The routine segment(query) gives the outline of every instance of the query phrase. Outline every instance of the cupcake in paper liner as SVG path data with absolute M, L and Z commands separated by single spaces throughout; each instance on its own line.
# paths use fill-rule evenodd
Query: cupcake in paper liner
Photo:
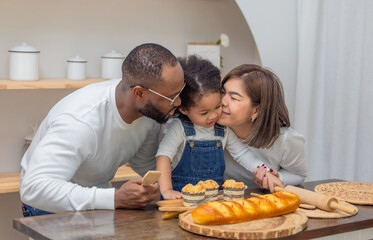
M 242 182 L 237 182 L 234 180 L 233 179 L 229 179 L 224 182 L 223 187 L 224 200 L 227 201 L 232 201 L 240 199 L 244 199 L 245 184 Z
M 213 180 L 209 179 L 210 180 L 200 181 L 196 184 L 199 185 L 205 189 L 206 191 L 206 195 L 204 196 L 210 200 L 208 201 L 213 201 L 217 200 L 218 196 L 218 192 L 219 186 L 217 182 Z M 213 196 L 215 197 L 210 197 Z
M 199 202 L 205 199 L 206 190 L 202 187 L 198 185 L 186 184 L 182 189 L 181 194 L 182 192 L 183 201 L 183 205 L 186 206 L 190 206 L 194 205 Z

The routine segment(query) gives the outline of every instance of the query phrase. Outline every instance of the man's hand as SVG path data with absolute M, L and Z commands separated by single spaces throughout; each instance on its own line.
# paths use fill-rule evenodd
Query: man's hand
M 160 197 L 159 191 L 159 187 L 158 183 L 145 187 L 141 186 L 142 182 L 142 179 L 133 179 L 135 180 L 130 180 L 122 185 L 120 188 L 115 190 L 115 208 L 136 209 L 144 208 L 151 202 L 156 199 Z
M 172 190 L 168 190 L 163 194 L 162 195 L 164 199 L 180 199 L 182 198 L 182 194 L 178 191 Z

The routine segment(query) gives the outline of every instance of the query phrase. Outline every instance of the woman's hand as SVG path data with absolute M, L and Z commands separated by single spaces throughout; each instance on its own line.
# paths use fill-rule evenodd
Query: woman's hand
M 257 167 L 254 171 L 253 175 L 255 183 L 262 188 L 263 188 L 263 179 L 267 172 L 271 172 L 274 176 L 279 177 L 278 172 L 275 170 L 269 168 L 268 170 L 266 165 L 265 167 L 265 164 L 261 164 L 263 165 Z
M 164 199 L 180 199 L 182 198 L 182 194 L 178 191 L 172 190 L 168 190 L 163 194 L 162 195 Z
M 277 171 L 272 169 L 267 170 L 267 166 L 263 165 L 254 170 L 254 180 L 256 184 L 260 187 L 264 189 L 268 189 L 272 192 L 274 192 L 274 187 L 277 186 L 284 187 L 283 182 L 279 179 L 279 175 Z
M 283 183 L 280 179 L 269 172 L 264 176 L 263 181 L 263 188 L 268 189 L 269 189 L 271 193 L 275 192 L 274 187 L 277 186 L 278 186 L 282 188 L 284 187 Z

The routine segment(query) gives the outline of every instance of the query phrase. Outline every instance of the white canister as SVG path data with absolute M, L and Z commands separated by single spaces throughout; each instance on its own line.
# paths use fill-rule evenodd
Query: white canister
M 121 78 L 122 76 L 122 64 L 124 59 L 123 55 L 112 50 L 112 51 L 102 56 L 101 71 L 101 77 L 105 79 L 117 78 Z
M 26 81 L 39 80 L 39 55 L 40 51 L 33 47 L 26 44 L 27 43 L 22 43 L 22 44 L 13 48 L 8 50 L 9 52 L 9 78 L 12 80 L 21 80 Z
M 76 56 L 67 60 L 67 78 L 71 80 L 85 80 L 86 78 L 86 66 L 87 60 L 84 59 L 79 56 Z
M 33 139 L 38 128 L 38 125 L 32 124 L 31 126 L 33 130 L 31 134 L 27 135 L 24 139 L 25 139 L 25 141 L 23 149 L 23 155 L 26 152 L 30 145 Z

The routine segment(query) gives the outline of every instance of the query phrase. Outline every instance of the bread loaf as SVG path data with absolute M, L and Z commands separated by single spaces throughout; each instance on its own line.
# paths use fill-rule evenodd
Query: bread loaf
M 296 194 L 289 192 L 276 192 L 278 193 L 268 194 L 258 197 L 252 197 L 248 199 L 244 199 L 233 201 L 218 202 L 216 201 L 206 203 L 195 208 L 192 213 L 192 218 L 196 223 L 206 225 L 215 225 L 230 224 L 271 217 L 280 215 L 292 212 L 296 210 L 300 204 L 300 199 Z

